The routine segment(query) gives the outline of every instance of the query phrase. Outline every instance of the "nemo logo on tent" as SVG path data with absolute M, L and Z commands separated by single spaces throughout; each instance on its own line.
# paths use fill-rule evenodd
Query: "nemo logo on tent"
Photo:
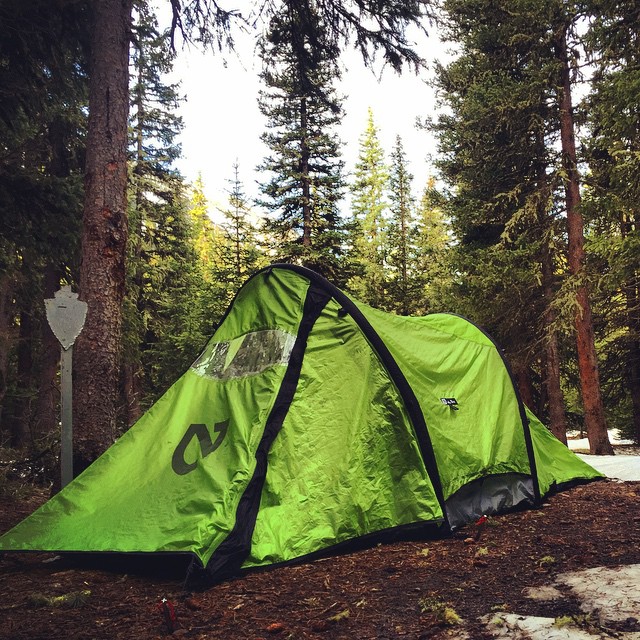
M 458 410 L 459 408 L 456 398 L 440 398 L 442 404 L 449 406 L 452 410 Z
M 185 456 L 187 448 L 193 439 L 197 438 L 199 442 L 202 458 L 204 458 L 217 450 L 220 446 L 227 433 L 229 425 L 229 419 L 215 424 L 213 431 L 218 434 L 214 442 L 212 440 L 206 425 L 201 423 L 191 424 L 178 444 L 175 449 L 172 458 L 172 468 L 175 473 L 179 475 L 186 475 L 195 469 L 197 465 L 197 459 L 192 462 L 187 462 Z

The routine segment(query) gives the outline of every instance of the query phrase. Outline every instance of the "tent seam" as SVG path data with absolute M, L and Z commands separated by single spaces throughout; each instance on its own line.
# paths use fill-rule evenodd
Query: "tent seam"
M 423 412 L 412 388 L 397 362 L 380 336 L 355 303 L 341 290 L 323 277 L 313 271 L 299 265 L 283 264 L 274 264 L 262 270 L 271 270 L 275 268 L 296 272 L 326 291 L 347 310 L 362 332 L 367 339 L 373 351 L 377 354 L 404 402 L 407 413 L 413 427 L 418 443 L 420 452 L 437 500 L 441 508 L 446 529 L 451 530 L 448 520 L 443 490 L 434 449 Z

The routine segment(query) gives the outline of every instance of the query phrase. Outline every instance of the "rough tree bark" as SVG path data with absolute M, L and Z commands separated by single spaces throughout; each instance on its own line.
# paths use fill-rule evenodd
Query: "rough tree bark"
M 114 439 L 119 389 L 119 351 L 122 305 L 125 283 L 125 261 L 127 234 L 127 163 L 128 87 L 129 77 L 128 62 L 132 0 L 102 0 L 93 4 L 95 13 L 92 43 L 89 95 L 89 117 L 85 174 L 85 194 L 82 237 L 82 261 L 80 273 L 80 296 L 88 305 L 86 324 L 75 346 L 74 431 L 74 474 L 80 472 L 108 447 Z
M 533 386 L 531 381 L 530 368 L 528 364 L 514 363 L 513 366 L 513 373 L 520 396 L 523 402 L 528 408 L 535 408 L 535 400 Z
M 558 59 L 561 65 L 560 85 L 558 91 L 561 144 L 564 169 L 566 173 L 565 187 L 568 242 L 568 260 L 570 272 L 577 282 L 576 298 L 577 306 L 575 321 L 578 362 L 584 412 L 584 420 L 591 453 L 603 455 L 612 454 L 613 450 L 609 440 L 601 393 L 592 316 L 588 290 L 584 277 L 585 250 L 584 245 L 584 224 L 580 209 L 580 188 L 572 108 L 570 70 L 567 46 L 567 25 L 565 24 L 557 31 L 555 42 Z

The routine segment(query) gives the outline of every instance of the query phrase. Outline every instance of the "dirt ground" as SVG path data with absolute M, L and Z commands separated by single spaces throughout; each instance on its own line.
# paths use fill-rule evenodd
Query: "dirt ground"
M 186 638 L 191 639 L 410 639 L 457 637 L 461 617 L 472 640 L 489 637 L 477 618 L 495 612 L 581 618 L 577 601 L 541 602 L 525 598 L 525 588 L 550 584 L 558 573 L 592 567 L 640 563 L 640 482 L 597 481 L 552 496 L 542 508 L 490 518 L 478 541 L 470 541 L 471 526 L 446 539 L 389 544 L 309 563 L 250 573 L 198 593 L 184 591 L 182 576 L 124 571 L 122 567 L 94 568 L 79 566 L 43 553 L 0 555 L 0 638 L 13 640 Z M 0 532 L 8 529 L 48 498 L 48 491 L 22 487 L 18 493 L 5 495 L 0 513 Z M 630 617 L 616 631 L 640 631 L 638 621 Z M 168 609 L 173 608 L 175 623 Z

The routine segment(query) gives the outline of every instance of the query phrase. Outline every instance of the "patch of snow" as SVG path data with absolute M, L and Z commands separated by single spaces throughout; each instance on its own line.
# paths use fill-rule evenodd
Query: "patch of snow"
M 594 468 L 604 474 L 609 478 L 627 481 L 640 481 L 640 456 L 624 455 L 603 456 L 578 453 L 576 454 Z M 589 451 L 589 443 L 587 438 L 579 438 L 571 436 L 578 436 L 579 432 L 568 432 L 568 447 L 574 451 Z M 609 430 L 609 439 L 612 444 L 617 445 L 633 445 L 633 441 L 622 439 L 619 434 L 619 430 Z
M 594 468 L 604 474 L 608 477 L 625 481 L 640 481 L 640 456 L 620 455 L 606 456 L 583 454 L 576 454 L 582 459 Z
M 482 619 L 494 638 L 514 640 L 591 640 L 603 638 L 612 638 L 612 636 L 593 635 L 579 628 L 569 625 L 558 626 L 555 619 L 535 616 L 523 616 L 516 614 L 501 614 L 497 616 L 488 616 Z
M 567 433 L 568 442 L 567 440 L 568 447 L 572 450 L 589 450 L 589 443 L 588 438 L 578 438 L 579 432 L 576 431 L 572 432 Z M 608 431 L 609 440 L 612 445 L 633 445 L 633 441 L 621 438 L 619 431 L 620 430 L 614 429 Z
M 562 574 L 556 578 L 556 584 L 567 586 L 581 603 L 581 609 L 595 618 L 601 627 L 587 630 L 579 628 L 573 624 L 560 624 L 558 620 L 551 618 L 518 615 L 514 613 L 484 616 L 481 620 L 494 638 L 516 640 L 605 640 L 640 640 L 640 632 L 614 632 L 610 636 L 603 627 L 612 623 L 624 622 L 630 619 L 640 620 L 640 564 L 615 567 L 600 567 Z M 547 594 L 555 599 L 564 595 L 552 585 L 526 589 L 525 596 L 541 600 L 540 594 Z
M 581 608 L 584 612 L 597 614 L 600 624 L 604 625 L 611 622 L 623 622 L 630 618 L 640 619 L 640 564 L 613 567 L 598 567 L 559 575 L 555 581 L 570 588 L 575 596 L 581 601 Z

